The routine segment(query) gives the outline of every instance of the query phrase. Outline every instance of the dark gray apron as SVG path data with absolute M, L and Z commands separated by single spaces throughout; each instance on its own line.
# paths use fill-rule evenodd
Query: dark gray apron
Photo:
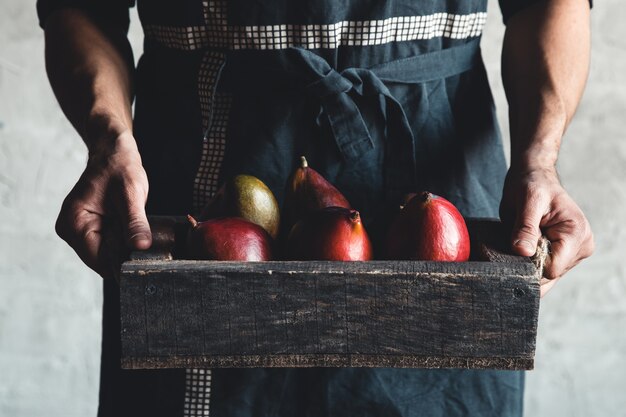
M 221 179 L 240 173 L 254 174 L 266 182 L 282 203 L 285 182 L 301 155 L 307 155 L 310 165 L 335 184 L 360 211 L 374 240 L 383 233 L 391 210 L 405 192 L 428 190 L 451 200 L 466 216 L 497 217 L 506 167 L 492 99 L 479 50 L 479 37 L 456 37 L 451 34 L 413 41 L 375 42 L 359 46 L 342 45 L 335 48 L 289 48 L 276 50 L 230 49 L 219 50 L 227 55 L 215 93 L 232 97 L 228 118 L 226 152 Z M 341 368 L 313 368 L 309 369 L 212 369 L 211 417 L 284 416 L 429 416 L 522 416 L 524 373 L 505 371 Z M 167 76 L 181 73 L 181 63 L 196 70 L 203 54 L 160 48 L 149 41 L 139 69 L 136 133 L 151 183 L 149 213 L 182 214 L 190 210 L 190 196 L 201 147 L 200 124 L 180 122 L 199 119 L 194 81 Z M 486 0 L 300 0 L 228 0 L 228 24 L 237 27 L 290 24 L 315 26 L 323 23 L 381 21 L 398 16 L 430 16 L 437 13 L 465 16 L 486 11 Z M 185 371 L 119 371 L 119 289 L 107 282 L 105 292 L 101 416 L 175 416 L 182 415 Z M 143 20 L 166 21 L 176 18 L 189 23 L 177 14 L 170 17 L 147 1 Z M 196 2 L 188 1 L 189 10 L 195 10 Z
M 345 48 L 333 51 L 296 48 L 278 51 L 229 51 L 218 90 L 233 95 L 228 132 L 227 150 L 222 179 L 242 172 L 258 176 L 271 187 L 281 201 L 286 180 L 301 155 L 306 155 L 311 165 L 335 184 L 362 214 L 368 228 L 376 238 L 385 230 L 388 214 L 404 193 L 428 189 L 451 200 L 467 216 L 496 216 L 506 168 L 494 108 L 480 54 L 478 39 L 421 46 L 420 52 L 413 46 Z M 524 373 L 503 371 L 335 368 L 319 369 L 213 369 L 211 416 L 218 417 L 269 416 L 521 416 Z M 238 0 L 231 3 L 238 12 L 228 17 L 242 24 L 262 24 L 286 19 L 306 21 L 306 16 L 290 7 L 287 2 Z M 385 16 L 406 8 L 424 15 L 434 9 L 477 7 L 475 2 L 419 2 L 411 1 L 359 2 L 354 13 L 372 10 Z M 328 23 L 346 18 L 345 6 L 353 2 L 307 1 L 302 8 Z

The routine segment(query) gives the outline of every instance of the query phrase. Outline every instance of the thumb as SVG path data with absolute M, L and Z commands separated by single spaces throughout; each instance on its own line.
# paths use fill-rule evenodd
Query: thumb
M 525 202 L 523 208 L 518 212 L 513 229 L 512 238 L 512 250 L 517 254 L 523 256 L 533 256 L 536 252 L 539 241 L 541 237 L 540 223 L 543 216 L 542 212 L 538 205 Z
M 129 249 L 142 250 L 148 249 L 152 243 L 152 237 L 150 228 L 145 211 L 145 197 L 141 197 L 143 193 L 134 192 L 127 192 L 124 207 L 124 213 L 122 213 L 124 236 Z

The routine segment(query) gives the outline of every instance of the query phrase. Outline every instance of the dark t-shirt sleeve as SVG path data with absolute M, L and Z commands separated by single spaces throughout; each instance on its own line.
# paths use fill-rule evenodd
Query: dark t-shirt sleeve
M 135 0 L 37 0 L 37 12 L 39 20 L 39 25 L 43 28 L 47 17 L 54 12 L 60 9 L 67 8 L 73 8 L 82 10 L 90 14 L 95 19 L 110 26 L 120 27 L 127 31 L 129 26 L 129 7 L 134 6 Z
M 506 24 L 511 16 L 523 9 L 531 5 L 540 1 L 541 0 L 499 0 L 500 7 L 502 12 L 503 18 L 504 23 Z M 594 0 L 589 0 L 590 6 L 591 8 Z

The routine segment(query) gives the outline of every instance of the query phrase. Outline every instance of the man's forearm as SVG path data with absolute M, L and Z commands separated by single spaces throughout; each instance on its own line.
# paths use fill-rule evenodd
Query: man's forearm
M 590 48 L 589 0 L 544 0 L 514 15 L 507 24 L 502 57 L 503 80 L 508 101 L 511 130 L 511 163 L 516 169 L 526 170 L 554 168 L 557 159 L 561 138 L 575 112 L 583 92 L 588 73 Z
M 86 143 L 91 153 L 95 152 L 109 141 L 113 140 L 123 132 L 132 130 L 131 106 L 133 97 L 132 88 L 133 56 L 123 29 L 99 25 L 85 13 L 75 9 L 64 9 L 50 16 L 45 23 L 46 53 L 46 67 L 50 81 L 56 96 L 64 112 Z
M 511 166 L 505 182 L 500 210 L 501 218 L 512 227 L 511 240 L 513 253 L 532 257 L 542 234 L 551 241 L 551 250 L 543 270 L 544 278 L 541 282 L 541 295 L 545 294 L 565 273 L 593 252 L 593 235 L 588 221 L 579 207 L 563 188 L 557 175 L 556 164 L 562 137 L 575 112 L 583 92 L 588 73 L 590 48 L 589 0 L 543 0 L 515 14 L 508 22 L 503 49 L 502 65 L 504 86 L 509 104 L 511 143 Z
M 124 28 L 105 23 L 98 23 L 84 12 L 73 9 L 64 9 L 49 16 L 45 22 L 46 52 L 46 66 L 51 85 L 64 112 L 84 140 L 89 150 L 89 160 L 83 173 L 64 201 L 56 223 L 56 231 L 76 252 L 85 264 L 104 277 L 116 276 L 120 265 L 111 259 L 118 259 L 121 248 L 144 250 L 151 245 L 151 234 L 145 211 L 148 189 L 148 182 L 132 131 L 131 103 L 133 98 L 132 87 L 133 59 Z

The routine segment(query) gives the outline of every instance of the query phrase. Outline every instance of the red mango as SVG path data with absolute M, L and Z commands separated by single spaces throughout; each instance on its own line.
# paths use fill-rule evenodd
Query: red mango
M 371 260 L 373 252 L 371 242 L 363 225 L 358 211 L 341 207 L 328 207 L 314 212 L 296 224 L 289 233 L 287 248 L 290 260 L 323 260 L 346 261 L 362 261 Z
M 468 260 L 470 255 L 470 239 L 466 224 L 458 209 L 451 203 L 442 197 L 427 192 L 423 192 L 412 197 L 406 204 L 393 221 L 388 231 L 386 243 L 387 254 L 390 259 L 447 261 L 463 262 Z
M 191 225 L 187 240 L 187 252 L 191 259 L 219 260 L 224 261 L 267 261 L 272 259 L 272 238 L 262 227 L 241 218 L 220 218 L 197 222 L 192 216 L 188 216 Z

